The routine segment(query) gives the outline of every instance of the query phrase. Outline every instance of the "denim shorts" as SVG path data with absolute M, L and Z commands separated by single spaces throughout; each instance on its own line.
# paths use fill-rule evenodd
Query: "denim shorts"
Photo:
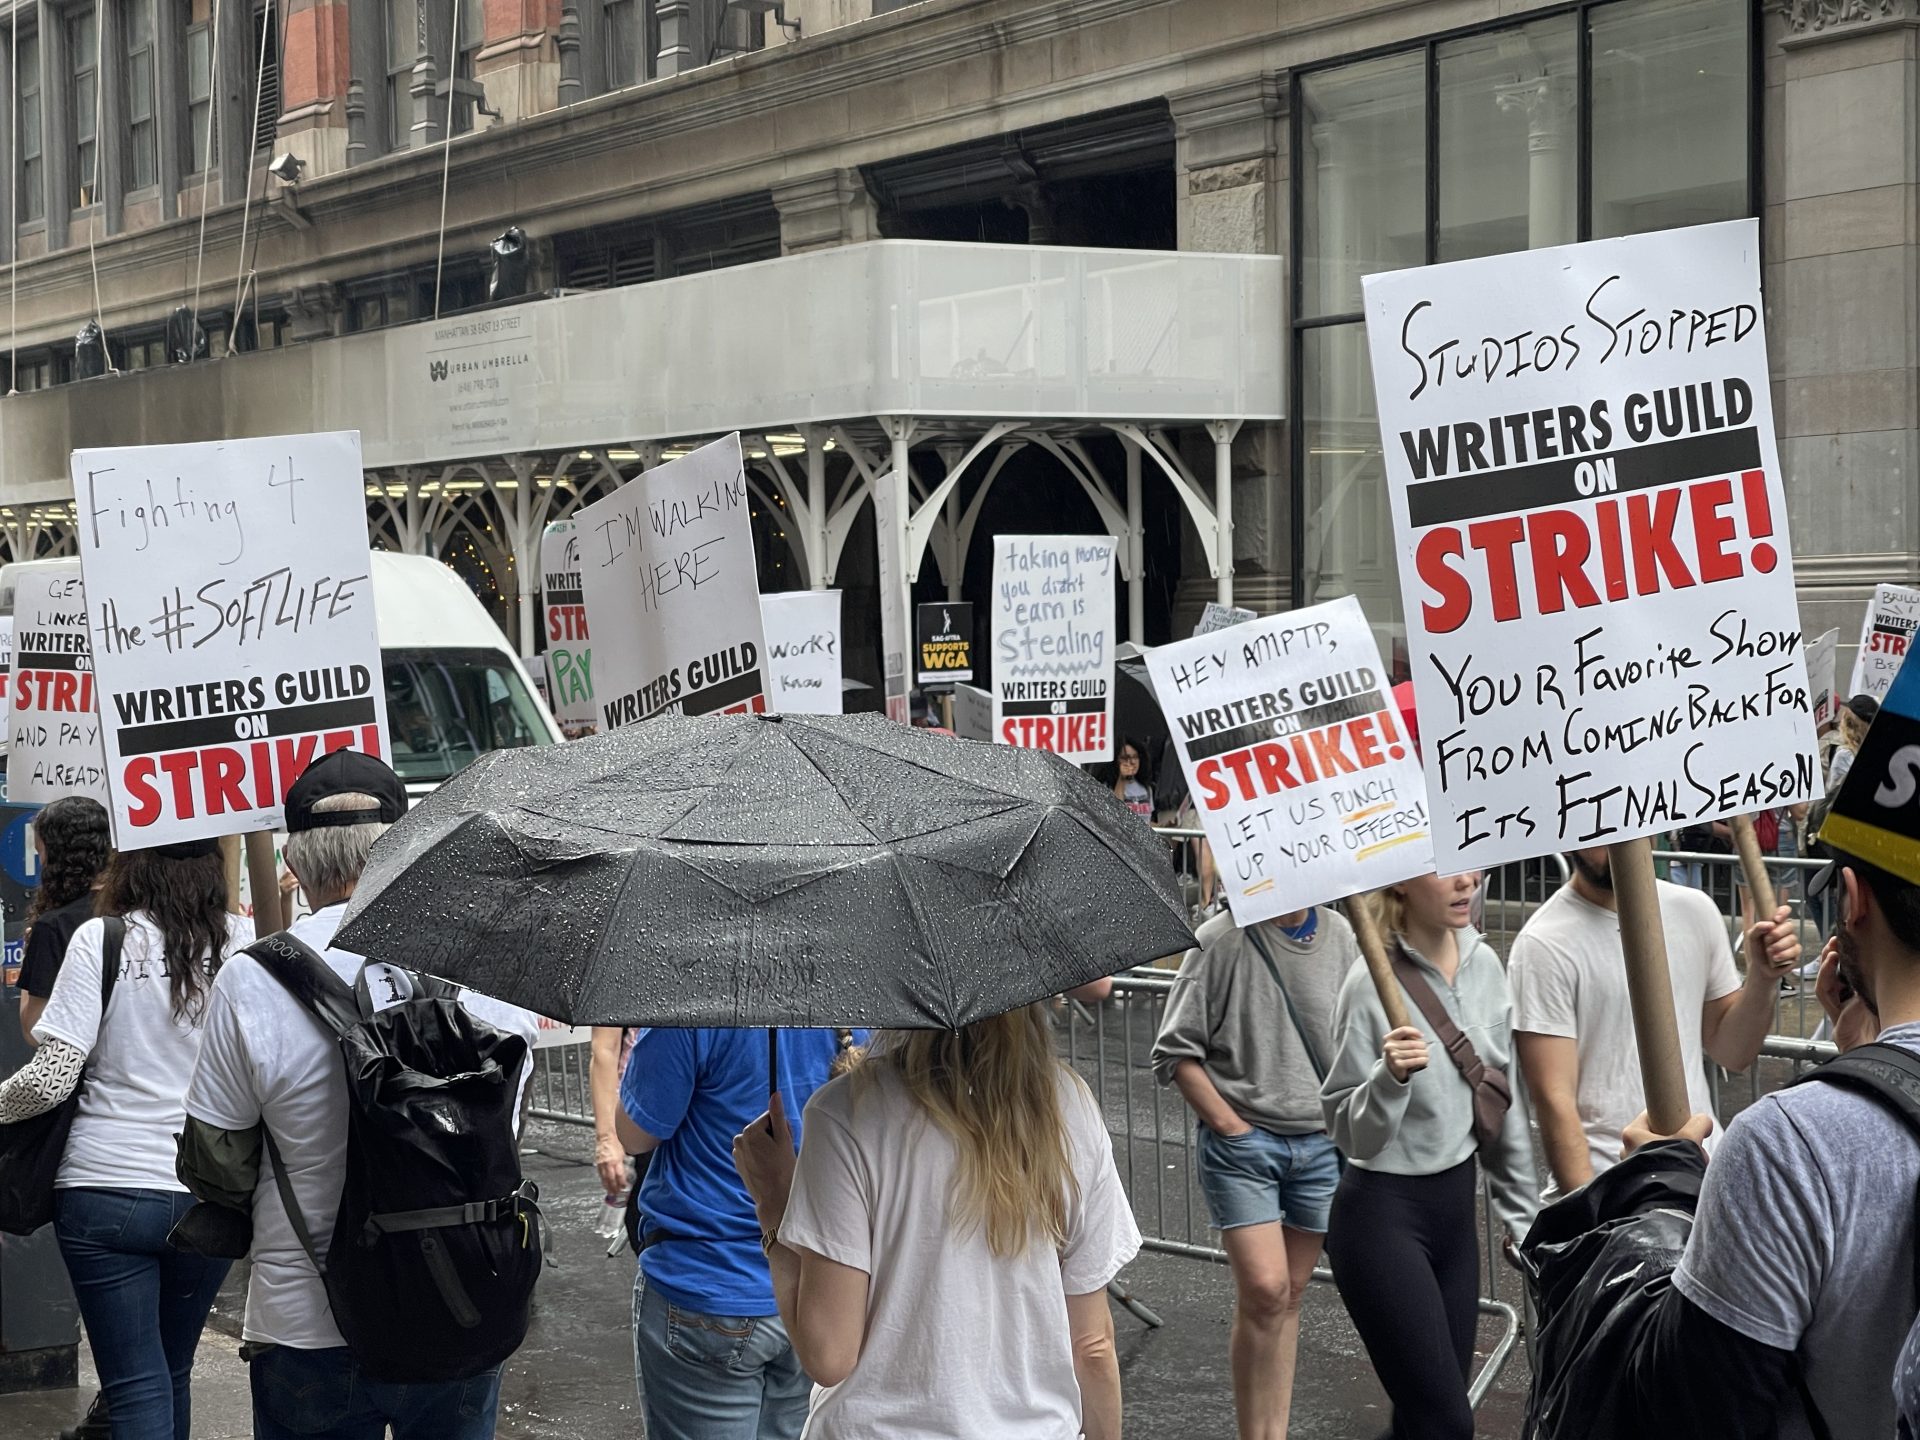
M 1278 1135 L 1256 1127 L 1243 1135 L 1224 1137 L 1200 1125 L 1196 1147 L 1200 1183 L 1215 1229 L 1224 1230 L 1278 1221 L 1303 1232 L 1323 1234 L 1327 1231 L 1331 1204 L 1341 1174 L 1337 1150 L 1327 1134 Z

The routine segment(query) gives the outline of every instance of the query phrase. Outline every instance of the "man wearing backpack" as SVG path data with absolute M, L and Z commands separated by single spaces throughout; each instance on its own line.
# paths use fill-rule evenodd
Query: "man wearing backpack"
M 1649 1432 L 1695 1437 L 1778 1436 L 1782 1440 L 1837 1440 L 1895 1434 L 1895 1362 L 1920 1306 L 1916 1260 L 1916 1195 L 1920 1186 L 1920 886 L 1843 853 L 1808 888 L 1834 890 L 1840 919 L 1820 988 L 1842 1042 L 1858 1033 L 1847 1012 L 1856 997 L 1878 1015 L 1878 1043 L 1862 1045 L 1785 1090 L 1764 1097 L 1734 1119 L 1707 1166 L 1691 1233 L 1669 1287 L 1654 1300 L 1627 1346 L 1632 1361 L 1608 1383 L 1625 1392 Z M 1657 1140 L 1643 1112 L 1624 1134 L 1629 1151 Z M 1711 1120 L 1695 1114 L 1681 1136 L 1703 1142 Z M 1606 1287 L 1611 1304 L 1638 1287 Z M 1587 1317 L 1589 1334 L 1603 1333 L 1597 1317 Z
M 396 1440 L 483 1440 L 494 1432 L 501 1369 L 496 1361 L 458 1379 L 400 1384 L 374 1376 L 342 1335 L 355 1327 L 337 1314 L 311 1253 L 325 1259 L 356 1159 L 349 1148 L 350 1097 L 338 1039 L 279 978 L 278 966 L 304 959 L 292 951 L 280 958 L 243 952 L 224 965 L 214 984 L 202 1050 L 187 1098 L 187 1132 L 181 1137 L 180 1176 L 201 1198 L 251 1209 L 253 1258 L 244 1329 L 257 1440 L 375 1440 L 389 1425 Z M 348 998 L 362 981 L 370 1011 L 383 1016 L 433 992 L 421 977 L 329 947 L 376 839 L 407 810 L 404 785 L 388 766 L 364 754 L 340 750 L 311 764 L 286 797 L 287 861 L 313 910 L 287 933 L 316 953 Z M 456 1004 L 484 1025 L 476 1031 L 482 1045 L 496 1044 L 517 1068 L 501 1101 L 517 1107 L 537 1026 L 533 1015 L 508 1005 L 461 991 Z M 404 1239 L 434 1236 L 445 1255 L 462 1254 L 449 1222 L 415 1211 L 426 1224 Z M 402 1320 L 410 1308 L 438 1302 L 426 1284 L 383 1301 Z M 536 1215 L 506 1217 L 530 1236 L 538 1269 Z M 403 1367 L 424 1357 L 399 1353 L 387 1359 Z M 482 1277 L 447 1277 L 454 1288 Z

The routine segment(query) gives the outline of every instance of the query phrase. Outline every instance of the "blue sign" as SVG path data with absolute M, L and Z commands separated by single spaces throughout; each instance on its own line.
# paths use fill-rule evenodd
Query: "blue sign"
M 31 888 L 37 886 L 39 875 L 39 863 L 33 840 L 32 824 L 38 809 L 16 814 L 0 833 L 0 871 L 17 886 Z

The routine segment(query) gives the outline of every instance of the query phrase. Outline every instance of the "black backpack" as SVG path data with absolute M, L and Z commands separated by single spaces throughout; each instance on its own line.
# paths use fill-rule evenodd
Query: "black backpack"
M 1854 1048 L 1807 1073 L 1794 1083 L 1824 1082 L 1873 1097 L 1907 1126 L 1916 1140 L 1920 1142 L 1920 1058 L 1901 1047 L 1879 1042 Z M 1920 1416 L 1911 1385 L 1896 1379 L 1897 1433 L 1903 1439 L 1920 1433 Z M 1799 1388 L 1815 1440 L 1829 1440 L 1833 1433 L 1815 1404 L 1802 1372 L 1796 1367 Z M 1920 1308 L 1920 1195 L 1916 1195 L 1915 1289 L 1916 1305 Z M 1903 1350 L 1903 1361 L 1920 1346 L 1920 1316 L 1916 1317 Z
M 408 971 L 413 997 L 376 1011 L 364 971 L 350 988 L 307 945 L 283 931 L 257 941 L 246 950 L 338 1041 L 346 1072 L 349 1118 L 344 1189 L 326 1257 L 318 1255 L 270 1130 L 263 1130 L 281 1198 L 300 1242 L 323 1280 L 335 1323 L 366 1374 L 387 1383 L 435 1383 L 469 1378 L 502 1363 L 524 1340 L 542 1260 L 537 1188 L 522 1177 L 515 1118 L 520 1076 L 529 1051 L 525 1040 L 479 1020 L 458 1003 L 458 988 Z

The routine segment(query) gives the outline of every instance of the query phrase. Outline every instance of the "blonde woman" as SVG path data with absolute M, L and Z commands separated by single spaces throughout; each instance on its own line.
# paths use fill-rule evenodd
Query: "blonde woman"
M 735 1140 L 735 1160 L 756 1202 L 780 1312 L 802 1366 L 817 1385 L 805 1440 L 886 1434 L 1006 1440 L 1117 1440 L 1121 1431 L 1120 1386 L 1106 1286 L 1139 1249 L 1140 1238 L 1119 1181 L 1101 1111 L 1084 1083 L 1056 1059 L 1046 1007 L 1035 1005 L 952 1032 L 883 1033 L 854 1071 L 830 1082 L 808 1104 L 797 1163 L 780 1105 Z
M 1501 960 L 1471 926 L 1471 909 L 1479 874 L 1412 878 L 1358 903 L 1373 903 L 1393 954 L 1411 1025 L 1390 1030 L 1364 959 L 1355 962 L 1340 990 L 1334 1024 L 1337 1052 L 1321 1091 L 1328 1131 L 1349 1162 L 1332 1201 L 1327 1243 L 1337 1288 L 1393 1406 L 1393 1440 L 1471 1440 L 1475 1428 L 1467 1388 L 1477 1317 L 1476 1151 L 1491 1183 L 1494 1214 L 1517 1243 L 1539 1209 L 1530 1135 L 1513 1059 L 1512 1002 Z M 1486 1083 L 1479 1066 L 1511 1078 L 1511 1102 L 1490 1133 L 1478 1134 L 1471 1071 Z M 1442 1029 L 1466 1041 L 1450 1055 Z

